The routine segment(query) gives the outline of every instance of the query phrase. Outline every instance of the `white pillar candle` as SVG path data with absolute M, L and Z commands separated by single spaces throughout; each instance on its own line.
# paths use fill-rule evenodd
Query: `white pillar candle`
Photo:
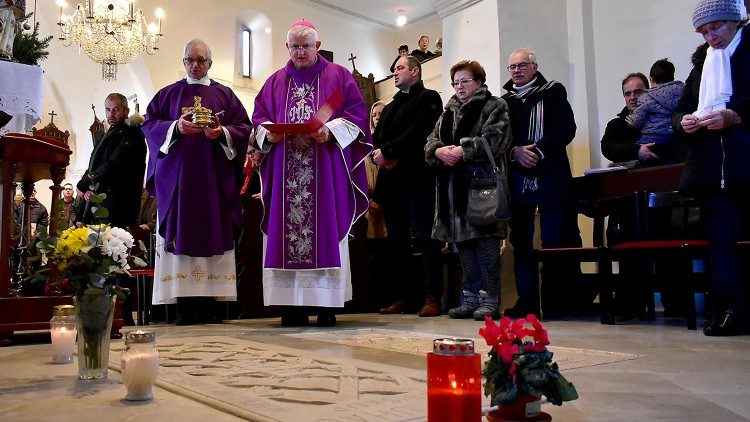
M 70 363 L 73 359 L 73 352 L 75 348 L 75 342 L 77 333 L 75 329 L 71 330 L 64 327 L 51 329 L 52 349 L 54 363 Z
M 122 372 L 123 382 L 127 389 L 127 394 L 125 398 L 128 400 L 149 400 L 153 397 L 152 392 L 152 388 L 157 377 L 159 368 L 158 357 L 153 347 L 151 351 L 139 352 L 130 350 L 123 353 L 122 362 Z

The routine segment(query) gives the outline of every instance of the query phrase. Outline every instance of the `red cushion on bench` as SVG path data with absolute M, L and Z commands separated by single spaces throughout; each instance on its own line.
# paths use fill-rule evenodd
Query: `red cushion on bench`
M 575 252 L 596 251 L 602 249 L 597 247 L 570 247 L 566 248 L 545 248 L 538 251 L 543 253 L 548 252 Z
M 708 246 L 708 241 L 704 239 L 677 239 L 675 240 L 652 240 L 638 241 L 624 242 L 616 245 L 610 248 L 615 250 L 622 249 L 659 249 L 672 248 L 695 247 L 703 247 Z

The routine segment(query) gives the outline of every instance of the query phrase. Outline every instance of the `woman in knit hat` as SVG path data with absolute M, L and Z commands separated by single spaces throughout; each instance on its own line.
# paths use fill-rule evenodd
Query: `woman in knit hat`
M 705 325 L 704 334 L 708 336 L 724 336 L 741 334 L 748 331 L 748 308 L 746 284 L 749 274 L 744 274 L 737 251 L 737 241 L 750 239 L 750 194 L 750 167 L 747 163 L 750 156 L 750 78 L 745 77 L 750 71 L 750 34 L 746 33 L 746 10 L 742 0 L 699 0 L 693 14 L 693 26 L 707 43 L 705 60 L 694 59 L 695 66 L 686 81 L 686 87 L 672 120 L 675 133 L 679 133 L 688 150 L 685 169 L 680 185 L 680 191 L 703 201 L 703 209 L 707 215 L 710 261 L 712 272 L 712 320 Z

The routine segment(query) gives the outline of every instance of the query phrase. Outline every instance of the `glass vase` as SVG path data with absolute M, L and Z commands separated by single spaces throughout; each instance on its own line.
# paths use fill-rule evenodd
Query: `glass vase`
M 74 297 L 76 320 L 78 331 L 78 378 L 86 380 L 106 378 L 108 371 L 110 336 L 115 307 L 116 294 L 86 294 Z

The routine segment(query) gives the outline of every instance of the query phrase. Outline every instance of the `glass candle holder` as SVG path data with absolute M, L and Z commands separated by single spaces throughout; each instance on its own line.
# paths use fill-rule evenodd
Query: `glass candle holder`
M 148 331 L 137 330 L 128 332 L 126 336 L 125 348 L 122 353 L 122 357 L 121 361 L 123 382 L 127 389 L 126 400 L 149 400 L 153 398 L 152 389 L 158 374 L 159 365 L 158 360 L 158 353 L 155 347 L 155 333 Z
M 481 421 L 481 380 L 480 355 L 475 353 L 473 340 L 464 339 L 445 338 L 434 340 L 433 351 L 427 355 L 428 422 L 448 422 L 455 421 L 476 422 Z
M 73 305 L 58 305 L 54 307 L 53 317 L 50 321 L 50 329 L 52 348 L 52 359 L 53 363 L 71 363 L 73 360 L 73 354 L 75 349 L 76 335 L 77 335 L 75 314 Z

